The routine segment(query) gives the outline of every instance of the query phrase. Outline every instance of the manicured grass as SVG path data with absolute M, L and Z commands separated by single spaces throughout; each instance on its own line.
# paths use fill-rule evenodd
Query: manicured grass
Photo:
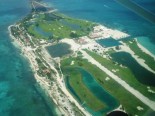
M 147 91 L 147 86 L 139 82 L 134 75 L 130 69 L 128 68 L 121 67 L 120 65 L 115 63 L 114 61 L 106 59 L 107 58 L 104 58 L 93 52 L 86 50 L 87 53 L 95 59 L 109 70 L 112 71 L 113 69 L 117 70 L 115 69 L 120 70 L 116 72 L 112 72 L 116 75 L 128 83 L 128 84 L 136 89 L 146 96 L 150 99 L 155 100 L 155 97 L 152 96 L 155 96 L 154 94 Z M 155 90 L 155 87 L 151 87 L 151 89 Z
M 75 38 L 88 35 L 94 25 L 94 23 L 83 20 L 71 18 L 61 14 L 57 13 L 53 13 L 49 14 L 38 14 L 38 18 L 34 19 L 36 21 L 33 24 L 26 27 L 29 33 L 35 37 L 41 39 L 52 39 L 57 40 L 55 39 L 70 38 Z M 52 37 L 45 37 L 37 32 L 36 32 L 34 28 L 36 27 L 36 26 L 42 29 L 42 30 L 46 32 L 50 32 L 52 33 Z M 30 22 L 29 19 L 28 22 Z M 77 27 L 79 28 L 76 28 Z
M 49 39 L 45 37 L 38 33 L 34 30 L 35 25 L 33 25 L 29 27 L 28 30 L 28 31 L 30 34 L 31 35 L 36 38 L 41 39 Z
M 128 45 L 129 45 L 130 49 L 137 55 L 141 58 L 145 60 L 145 62 L 149 67 L 155 71 L 155 62 L 154 58 L 142 51 L 138 46 L 136 41 L 134 40 L 133 39 L 130 43 L 129 41 L 125 43 Z M 132 42 L 132 43 L 131 44 L 131 42 Z
M 81 57 L 74 58 L 70 57 L 71 58 L 66 59 L 61 62 L 62 64 L 62 66 L 76 67 L 79 66 L 85 69 L 95 77 L 95 78 L 100 85 L 105 89 L 112 95 L 119 100 L 120 104 L 122 104 L 124 109 L 129 113 L 129 114 L 134 115 L 136 114 L 140 116 L 146 113 L 146 111 L 150 110 L 149 108 L 140 101 L 137 98 L 127 91 L 120 85 L 112 79 L 111 79 L 108 81 L 104 80 L 107 78 L 105 77 L 109 77 L 108 75 L 104 73 L 104 72 L 94 65 L 90 63 L 86 60 L 81 58 Z M 73 84 L 72 86 L 78 85 L 74 79 L 69 82 Z M 139 106 L 140 106 L 144 108 L 144 110 L 142 111 L 138 111 L 136 107 Z M 76 93 L 81 92 L 81 89 L 77 89 Z M 74 61 L 74 65 L 71 66 L 70 64 L 73 60 Z M 78 88 L 81 86 L 76 87 Z M 81 84 L 83 84 L 82 82 Z M 95 103 L 94 104 L 95 106 Z
M 82 103 L 88 104 L 86 105 L 94 111 L 98 111 L 104 109 L 106 107 L 105 104 L 104 104 L 98 99 L 96 97 L 84 84 L 82 80 L 82 77 L 80 72 L 75 69 L 75 66 L 66 65 L 66 62 L 70 61 L 70 59 L 65 59 L 67 60 L 64 60 L 61 62 L 63 71 L 64 74 L 68 76 L 69 80 L 69 83 L 80 99 L 81 102 L 82 100 Z

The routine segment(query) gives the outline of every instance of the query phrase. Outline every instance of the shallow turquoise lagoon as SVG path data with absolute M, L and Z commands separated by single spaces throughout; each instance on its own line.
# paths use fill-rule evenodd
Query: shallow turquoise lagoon
M 99 85 L 99 84 L 90 73 L 85 70 L 81 68 L 76 68 L 74 69 L 78 71 L 82 74 L 82 78 L 85 85 L 94 95 L 104 103 L 107 105 L 107 108 L 101 110 L 96 112 L 91 109 L 85 104 L 84 105 L 84 101 L 81 101 L 77 94 L 76 93 L 70 85 L 69 82 L 69 77 L 66 77 L 66 83 L 67 87 L 69 90 L 78 101 L 82 104 L 83 104 L 83 105 L 89 112 L 93 114 L 93 116 L 100 116 L 104 113 L 106 113 L 112 110 L 113 110 L 119 106 L 119 104 L 117 100 L 107 92 L 104 88 Z
M 148 49 L 146 50 L 148 50 L 153 54 L 155 55 L 155 46 L 152 42 L 152 40 L 151 40 L 147 37 L 137 37 L 138 42 L 144 47 Z

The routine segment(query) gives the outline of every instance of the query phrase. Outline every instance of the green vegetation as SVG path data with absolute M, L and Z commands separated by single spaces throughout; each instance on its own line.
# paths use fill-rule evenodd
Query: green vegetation
M 110 77 L 108 75 L 104 73 L 104 72 L 94 65 L 88 62 L 87 60 L 83 59 L 79 56 L 75 58 L 71 57 L 62 61 L 61 63 L 62 65 L 62 69 L 66 68 L 64 67 L 69 67 L 73 69 L 75 68 L 73 67 L 79 67 L 79 66 L 83 68 L 93 75 L 97 81 L 105 89 L 112 95 L 119 100 L 120 104 L 122 104 L 124 110 L 125 109 L 129 115 L 133 115 L 137 114 L 138 115 L 143 115 L 147 111 L 151 110 L 139 100 L 137 98 L 127 91 L 120 85 L 112 79 L 106 81 L 106 77 Z M 82 94 L 83 95 L 84 90 L 82 91 L 80 90 L 82 90 L 81 86 L 84 86 L 82 82 L 80 81 L 81 79 L 79 74 L 76 74 L 78 76 L 75 76 L 75 73 L 74 71 L 71 71 L 70 74 L 72 76 L 68 77 L 73 79 L 70 79 L 70 83 L 72 86 L 74 90 L 77 89 L 76 91 L 78 94 L 78 95 Z M 140 106 L 144 108 L 144 110 L 143 111 L 139 111 L 137 110 L 137 106 Z M 74 61 L 74 65 L 70 65 L 72 61 Z M 93 102 L 93 105 L 97 104 L 95 103 L 97 102 Z M 84 99 L 83 96 L 80 98 L 83 99 Z M 66 73 L 64 69 L 63 71 L 65 73 Z M 80 84 L 80 86 L 78 86 L 76 85 Z M 88 94 L 87 94 L 88 96 L 90 95 Z M 80 53 L 78 54 L 80 55 Z M 78 81 L 78 84 L 77 83 Z M 79 88 L 81 89 L 78 89 Z
M 138 46 L 136 41 L 134 40 L 130 41 L 127 41 L 126 44 L 129 45 L 130 49 L 133 51 L 135 51 L 133 52 L 141 58 L 144 59 L 146 64 L 152 69 L 155 71 L 155 62 L 154 58 L 142 51 Z
M 112 70 L 116 70 L 116 69 L 120 71 L 112 72 L 123 80 L 127 82 L 130 85 L 135 88 L 146 96 L 150 99 L 155 100 L 154 97 L 151 96 L 155 96 L 153 95 L 155 94 L 148 92 L 146 85 L 143 84 L 139 82 L 129 68 L 126 67 L 126 68 L 120 66 L 120 64 L 118 64 L 112 60 L 110 59 L 104 58 L 97 54 L 93 52 L 86 50 L 85 50 L 87 53 L 95 59 L 109 70 L 112 71 Z M 154 86 L 153 88 L 152 86 L 151 89 L 155 90 Z M 112 51 L 109 52 L 112 53 Z
M 49 79 L 51 75 L 51 70 L 47 68 L 39 58 L 34 59 L 36 60 L 39 67 L 39 70 L 37 71 L 38 75 L 43 77 L 47 76 Z
M 80 100 L 82 103 L 86 103 L 88 107 L 95 111 L 97 111 L 101 110 L 106 107 L 100 100 L 95 97 L 97 96 L 94 96 L 94 95 L 84 84 L 82 80 L 82 77 L 80 72 L 75 69 L 76 66 L 74 65 L 75 66 L 70 66 L 70 64 L 67 64 L 71 62 L 71 59 L 66 59 L 61 62 L 62 66 L 63 73 L 66 75 L 69 80 L 69 83 L 73 89 L 77 94 L 80 99 Z
M 82 36 L 88 35 L 94 25 L 94 23 L 83 20 L 71 18 L 66 16 L 59 13 L 47 13 L 43 14 L 35 14 L 32 19 L 26 18 L 25 17 L 23 24 L 22 22 L 22 26 L 28 31 L 28 33 L 36 38 L 41 39 L 52 40 L 58 40 L 64 38 L 76 38 Z M 36 30 L 36 28 L 40 29 L 44 32 L 41 32 L 41 33 Z M 48 35 L 44 34 L 47 33 L 48 33 Z
M 139 100 L 137 98 L 127 91 L 120 85 L 112 79 L 108 80 L 105 79 L 110 76 L 107 75 L 107 74 L 94 65 L 83 59 L 82 58 L 80 53 L 78 53 L 79 56 L 75 58 L 73 57 L 68 58 L 61 61 L 62 70 L 65 75 L 69 78 L 69 83 L 80 99 L 80 101 L 84 102 L 84 100 L 86 105 L 90 108 L 95 111 L 98 111 L 107 107 L 104 103 L 99 100 L 83 83 L 81 74 L 77 70 L 73 70 L 77 67 L 81 67 L 88 71 L 97 81 L 101 86 L 102 86 L 112 95 L 122 104 L 124 109 L 131 115 L 143 115 L 147 111 L 151 110 Z M 33 38 L 49 40 L 59 40 L 63 38 L 79 38 L 77 37 L 88 35 L 94 25 L 92 22 L 88 22 L 88 21 L 71 18 L 59 13 L 48 13 L 46 14 L 40 14 L 30 15 L 22 21 L 21 27 L 24 27 L 25 32 L 27 31 Z M 130 69 L 128 68 L 121 67 L 120 65 L 113 61 L 109 59 L 104 58 L 98 55 L 97 54 L 86 50 L 86 52 L 99 62 L 109 70 L 117 69 L 120 71 L 114 72 L 114 73 L 122 79 L 126 81 L 127 83 L 135 88 L 152 100 L 155 100 L 152 96 L 153 96 L 153 94 L 148 92 L 146 86 L 138 82 L 135 77 L 132 73 Z M 155 63 L 153 58 L 141 51 L 137 45 L 137 43 L 133 42 L 132 44 L 128 43 L 127 43 L 132 50 L 140 57 L 144 59 L 146 63 L 147 64 L 153 69 L 155 70 Z M 37 58 L 36 60 L 39 66 L 38 74 L 50 78 L 51 74 L 51 70 L 46 67 L 47 65 L 42 58 Z M 20 35 L 19 29 L 17 32 L 16 28 L 11 31 L 15 32 L 14 36 Z M 141 111 L 137 110 L 137 105 L 145 109 Z M 70 65 L 72 61 L 74 61 L 74 65 Z M 155 88 L 151 86 L 151 89 L 155 90 Z M 21 41 L 26 41 L 26 38 L 25 40 L 21 39 Z M 109 53 L 113 53 L 112 49 Z M 42 32 L 38 31 L 37 29 L 41 30 Z M 34 44 L 31 41 L 30 42 L 30 44 Z M 41 54 L 35 53 L 39 56 Z

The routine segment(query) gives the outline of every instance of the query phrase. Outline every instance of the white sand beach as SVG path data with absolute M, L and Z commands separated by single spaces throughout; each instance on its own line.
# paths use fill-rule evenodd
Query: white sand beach
M 89 34 L 90 38 L 100 39 L 103 38 L 108 38 L 112 37 L 112 38 L 117 40 L 120 39 L 125 38 L 129 36 L 127 33 L 119 31 L 120 30 L 111 29 L 106 27 L 102 25 L 97 25 L 99 26 L 95 26 L 93 31 Z
M 150 68 L 145 62 L 146 61 L 140 58 L 138 57 L 140 56 L 135 55 L 135 54 L 125 43 L 121 42 L 123 45 L 119 46 L 121 47 L 121 50 L 118 51 L 124 51 L 130 53 L 133 58 L 143 67 L 151 72 L 155 74 L 155 71 Z M 147 52 L 148 55 L 150 53 L 148 51 L 144 51 Z M 143 52 L 145 48 L 142 48 Z
M 135 37 L 135 39 L 137 42 L 138 47 L 144 52 L 149 55 L 153 57 L 155 61 L 155 55 L 153 54 L 143 46 L 139 43 L 137 39 Z
M 60 59 L 56 59 L 60 70 L 58 73 L 58 70 L 54 67 L 54 63 L 52 62 L 52 58 L 44 47 L 49 45 L 47 44 L 43 45 L 42 48 L 42 57 L 50 67 L 56 74 L 53 77 L 55 81 L 51 85 L 49 82 L 51 81 L 46 78 L 41 77 L 37 75 L 38 66 L 36 61 L 35 59 L 36 57 L 33 51 L 36 50 L 29 47 L 25 47 L 23 43 L 19 40 L 13 36 L 11 34 L 10 27 L 12 26 L 9 26 L 10 37 L 16 41 L 19 45 L 21 47 L 22 51 L 27 58 L 29 59 L 31 66 L 34 71 L 34 75 L 38 83 L 46 91 L 51 98 L 59 108 L 60 111 L 66 116 L 76 116 L 76 114 L 73 109 L 72 103 L 74 103 L 77 108 L 85 115 L 87 116 L 91 116 L 91 114 L 79 104 L 76 100 L 67 89 L 65 85 L 65 83 L 63 79 L 63 75 L 61 71 L 60 64 Z M 77 43 L 74 39 L 70 39 L 66 38 L 61 40 L 60 42 L 66 43 L 70 45 L 71 45 L 71 49 L 75 52 L 79 51 L 83 54 L 83 58 L 87 59 L 89 62 L 95 65 L 107 74 L 110 76 L 106 78 L 106 82 L 107 81 L 111 78 L 113 79 L 129 92 L 135 96 L 138 99 L 153 110 L 155 111 L 155 102 L 150 100 L 138 91 L 123 80 L 121 79 L 112 72 L 107 69 L 107 68 L 103 66 L 98 62 L 90 56 L 83 50 L 81 49 L 97 50 L 98 53 L 103 55 L 104 51 L 108 50 L 108 48 L 104 48 L 95 41 L 97 39 L 106 38 L 111 37 L 115 39 L 119 39 L 124 38 L 129 36 L 129 35 L 123 32 L 117 30 L 113 30 L 101 25 L 94 27 L 94 31 L 88 36 L 95 36 L 92 40 L 92 38 L 84 37 L 87 38 L 86 43 L 82 45 Z M 154 71 L 145 64 L 143 59 L 139 59 L 129 47 L 123 43 L 122 47 L 121 45 L 121 50 L 127 52 L 131 54 L 133 58 L 135 58 L 137 62 L 150 71 L 154 73 L 155 73 L 155 71 Z M 142 50 L 150 55 L 152 55 L 143 47 L 139 44 L 138 45 Z M 75 64 L 72 60 L 71 65 Z M 60 94 L 59 88 L 62 92 Z M 31 36 L 27 36 L 30 38 L 31 40 Z M 96 35 L 98 36 L 94 35 L 93 34 L 98 34 Z M 63 108 L 65 107 L 66 109 Z
M 51 85 L 49 80 L 48 79 L 44 77 L 40 77 L 37 73 L 38 67 L 37 63 L 35 59 L 36 58 L 34 52 L 32 51 L 34 50 L 29 47 L 25 47 L 23 43 L 22 45 L 22 42 L 13 36 L 12 35 L 10 29 L 11 26 L 8 27 L 8 28 L 10 35 L 10 37 L 16 41 L 20 47 L 25 57 L 30 61 L 30 65 L 33 70 L 34 74 L 34 76 L 38 84 L 48 95 L 54 102 L 58 107 L 60 112 L 58 113 L 63 114 L 66 116 L 76 116 L 76 114 L 73 109 L 72 103 L 74 103 L 78 109 L 80 109 L 81 112 L 87 116 L 91 116 L 91 114 L 80 105 L 73 97 L 68 91 L 65 86 L 65 84 L 62 78 L 57 71 L 53 65 L 53 64 L 49 63 L 51 62 L 51 57 L 46 50 L 46 54 L 44 50 L 44 57 L 47 61 L 47 62 L 50 66 L 50 68 L 56 72 L 56 74 L 54 78 L 56 79 L 56 82 L 55 82 Z M 59 89 L 61 89 L 63 93 L 60 93 Z M 60 96 L 64 95 L 63 96 L 63 97 Z M 14 26 L 13 24 L 12 26 Z

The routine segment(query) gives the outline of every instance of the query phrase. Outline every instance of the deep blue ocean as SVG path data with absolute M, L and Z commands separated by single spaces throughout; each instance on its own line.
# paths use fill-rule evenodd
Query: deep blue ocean
M 141 41 L 138 41 L 150 51 L 154 54 L 155 54 L 155 24 L 153 24 L 149 22 L 132 11 L 120 4 L 114 0 L 42 0 L 48 3 L 51 6 L 57 9 L 58 9 L 58 11 L 70 16 L 77 18 L 84 19 L 100 23 L 112 28 L 120 30 L 126 32 L 132 36 L 135 37 L 140 36 L 144 36 L 147 37 L 139 40 Z M 155 14 L 155 0 L 132 0 L 146 9 Z M 147 45 L 145 44 L 146 42 L 147 44 Z
M 30 7 L 29 0 L 0 0 L 0 116 L 50 116 L 55 115 L 53 110 L 52 112 L 49 107 L 42 95 L 38 92 L 34 86 L 35 82 L 33 75 L 28 62 L 24 57 L 20 55 L 20 50 L 14 47 L 9 36 L 8 32 L 7 27 L 12 24 L 19 20 L 25 16 L 30 12 Z M 112 28 L 124 31 L 135 37 L 140 36 L 145 36 L 145 38 L 141 39 L 141 43 L 145 46 L 153 53 L 155 50 L 155 25 L 149 22 L 123 6 L 113 0 L 43 0 L 48 3 L 53 7 L 57 9 L 61 12 L 72 17 L 84 19 L 100 23 Z M 149 10 L 155 14 L 155 0 L 133 0 Z M 53 104 L 53 109 L 55 108 Z
M 50 116 L 54 115 L 54 111 L 52 111 L 42 96 L 36 89 L 34 85 L 35 83 L 34 77 L 30 67 L 27 59 L 26 59 L 21 55 L 20 54 L 20 50 L 14 47 L 14 46 L 11 42 L 8 31 L 7 27 L 12 24 L 19 20 L 25 16 L 30 12 L 30 5 L 28 0 L 0 0 L 0 116 Z M 54 106 L 52 106 L 53 108 L 54 110 Z

